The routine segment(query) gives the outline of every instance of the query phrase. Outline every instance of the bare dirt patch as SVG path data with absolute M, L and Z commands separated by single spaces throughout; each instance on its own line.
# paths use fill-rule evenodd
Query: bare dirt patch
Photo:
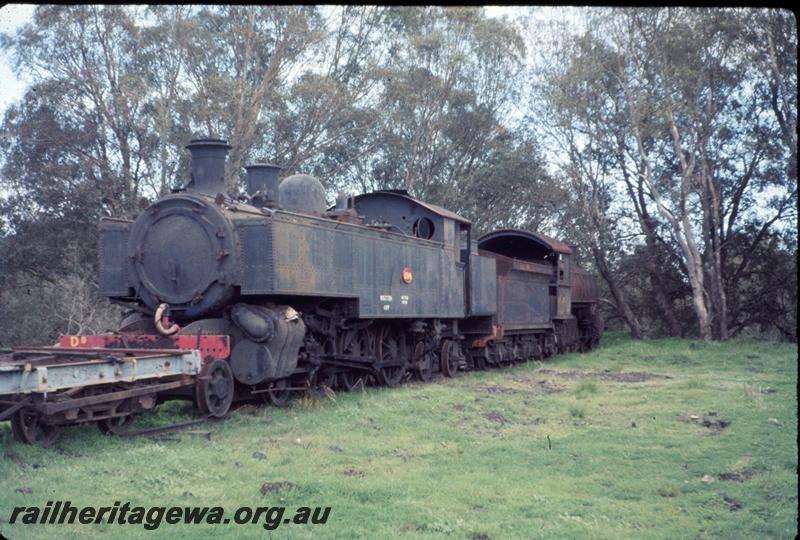
M 343 471 L 343 475 L 353 477 L 362 478 L 366 476 L 366 474 L 364 471 L 353 468 L 348 468 Z
M 593 378 L 605 381 L 629 383 L 637 383 L 657 379 L 671 379 L 671 376 L 646 372 L 594 372 L 572 371 L 559 371 L 547 369 L 541 369 L 536 372 L 537 375 L 551 375 L 570 380 L 574 380 L 588 378 Z
M 297 487 L 292 482 L 286 481 L 280 481 L 276 482 L 267 482 L 263 483 L 260 490 L 263 496 L 272 492 L 276 492 L 286 490 L 291 490 Z
M 739 511 L 743 506 L 741 502 L 733 498 L 723 492 L 718 494 L 721 496 L 731 512 Z
M 530 395 L 555 393 L 565 390 L 566 386 L 555 383 L 547 379 L 541 379 L 537 380 L 526 378 L 518 377 L 511 379 L 516 382 L 525 384 L 519 387 L 496 385 L 492 384 L 484 384 L 468 387 L 468 389 L 475 392 L 492 394 L 496 395 L 501 394 L 526 394 Z
M 707 428 L 714 434 L 718 434 L 732 423 L 728 420 L 722 419 L 711 419 L 705 416 L 700 424 Z
M 509 422 L 505 417 L 498 413 L 492 412 L 484 413 L 482 416 L 488 420 L 498 423 L 503 425 Z
M 749 480 L 753 475 L 753 471 L 749 469 L 743 469 L 745 470 L 738 471 L 724 472 L 718 475 L 721 481 L 734 481 L 743 482 Z
M 696 415 L 685 416 L 681 415 L 675 417 L 675 420 L 679 422 L 690 423 L 695 423 L 703 426 L 710 430 L 710 435 L 716 435 L 720 433 L 731 424 L 730 420 L 717 417 L 718 413 L 711 410 L 707 415 L 704 415 L 702 419 Z

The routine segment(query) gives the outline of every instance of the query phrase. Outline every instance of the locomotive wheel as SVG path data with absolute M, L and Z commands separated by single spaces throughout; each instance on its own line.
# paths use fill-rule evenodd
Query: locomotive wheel
M 335 389 L 337 380 L 337 376 L 335 372 L 326 370 L 319 370 L 316 375 L 315 386 L 319 388 L 323 387 L 327 387 L 331 389 Z
M 335 389 L 337 378 L 337 374 L 331 369 L 321 368 L 316 371 L 315 377 L 314 386 L 319 387 L 326 386 L 331 389 Z M 333 338 L 328 337 L 324 339 L 322 347 L 323 349 L 323 354 L 327 357 L 333 357 L 336 353 L 335 342 Z
M 135 416 L 131 414 L 131 415 L 102 419 L 97 422 L 97 426 L 101 433 L 108 435 L 119 435 L 128 432 L 135 420 Z
M 433 364 L 431 354 L 425 352 L 425 341 L 418 341 L 414 349 L 413 360 L 415 368 L 414 371 L 416 378 L 423 382 L 429 381 L 431 379 L 433 371 Z
M 442 373 L 447 377 L 455 377 L 458 370 L 458 359 L 456 355 L 452 354 L 453 344 L 451 340 L 444 340 L 441 346 L 440 353 L 440 365 Z
M 204 365 L 201 375 L 196 384 L 196 401 L 201 412 L 216 417 L 223 417 L 228 411 L 234 398 L 234 382 L 232 372 L 228 362 L 221 360 L 215 360 Z
M 556 352 L 557 348 L 555 335 L 547 334 L 544 339 L 544 349 L 543 353 L 545 359 L 552 357 Z
M 382 385 L 393 387 L 399 385 L 402 381 L 406 371 L 405 361 L 403 357 L 401 344 L 396 335 L 390 328 L 385 328 L 379 331 L 379 337 L 377 341 L 377 346 L 376 355 L 380 363 L 386 362 L 391 363 L 404 362 L 399 365 L 390 365 L 380 367 L 377 371 L 377 376 L 378 382 Z
M 342 388 L 349 392 L 360 388 L 362 389 L 366 386 L 367 380 L 367 376 L 362 372 L 354 370 L 351 370 L 340 373 L 339 378 L 339 383 Z
M 349 330 L 342 334 L 341 350 L 343 355 L 347 355 L 361 357 L 368 356 L 370 352 L 371 335 L 367 329 L 361 329 L 359 330 Z M 360 370 L 350 369 L 339 374 L 339 383 L 342 388 L 349 392 L 359 388 L 364 388 L 368 381 L 368 375 Z
M 473 351 L 472 356 L 474 363 L 474 369 L 483 371 L 487 369 L 487 360 L 489 356 L 489 350 L 488 346 L 484 346 Z
M 267 401 L 272 405 L 276 407 L 284 407 L 288 404 L 292 391 L 287 389 L 286 389 L 288 385 L 286 380 L 282 380 L 270 384 L 269 388 L 273 391 L 261 393 L 261 395 L 266 397 Z
M 30 408 L 23 408 L 15 413 L 11 419 L 12 432 L 16 439 L 21 442 L 29 444 L 36 445 L 46 448 L 58 440 L 63 432 L 63 427 L 58 425 L 49 424 L 45 422 L 44 416 L 40 413 Z

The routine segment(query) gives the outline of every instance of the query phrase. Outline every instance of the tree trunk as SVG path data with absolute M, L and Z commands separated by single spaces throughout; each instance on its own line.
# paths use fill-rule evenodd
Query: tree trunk
M 630 307 L 622 291 L 618 286 L 609 268 L 603 251 L 593 246 L 592 250 L 598 269 L 601 275 L 606 282 L 613 298 L 616 308 L 629 328 L 631 337 L 635 339 L 642 339 L 641 325 Z

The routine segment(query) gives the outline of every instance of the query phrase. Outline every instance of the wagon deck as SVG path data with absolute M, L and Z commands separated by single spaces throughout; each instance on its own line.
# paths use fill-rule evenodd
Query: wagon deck
M 98 347 L 57 347 L 20 348 L 0 355 L 0 421 L 11 419 L 13 433 L 19 440 L 46 446 L 56 439 L 64 425 L 96 422 L 103 432 L 119 433 L 128 429 L 136 413 L 155 408 L 160 392 L 183 391 L 193 385 L 203 366 L 202 351 L 195 349 L 114 348 Z

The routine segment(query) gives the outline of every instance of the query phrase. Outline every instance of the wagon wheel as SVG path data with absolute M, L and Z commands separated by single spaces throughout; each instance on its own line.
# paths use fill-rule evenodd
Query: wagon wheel
M 424 382 L 431 380 L 433 369 L 432 354 L 425 352 L 425 341 L 418 341 L 415 346 L 412 361 L 415 367 L 414 371 L 415 377 Z
M 387 362 L 395 365 L 382 366 L 377 371 L 377 379 L 380 384 L 392 387 L 396 386 L 402 382 L 406 369 L 403 344 L 398 336 L 396 331 L 388 327 L 384 327 L 378 331 L 378 338 L 376 341 L 376 355 L 378 362 L 382 364 Z
M 63 431 L 62 426 L 47 423 L 44 416 L 39 412 L 30 408 L 23 408 L 15 413 L 11 419 L 12 432 L 17 440 L 24 443 L 36 445 L 47 448 L 56 441 L 61 435 Z
M 98 420 L 96 424 L 102 434 L 117 435 L 125 433 L 129 430 L 135 419 L 135 415 L 130 412 L 134 404 L 133 398 L 128 398 L 105 403 L 101 405 L 106 409 L 99 412 L 100 414 L 109 412 L 122 415 Z M 83 398 L 104 393 L 125 390 L 123 386 L 113 385 L 115 386 L 99 388 L 89 388 L 82 394 Z
M 223 417 L 228 412 L 234 396 L 234 382 L 232 372 L 228 362 L 221 360 L 214 360 L 204 366 L 196 383 L 195 392 L 196 401 L 201 412 L 216 417 Z
M 453 345 L 452 340 L 443 340 L 440 352 L 440 365 L 442 373 L 447 377 L 455 377 L 458 370 L 458 358 L 452 353 Z
M 260 394 L 265 401 L 276 407 L 284 407 L 287 405 L 293 391 L 287 389 L 288 385 L 286 379 L 270 383 L 268 387 L 271 390 L 268 392 L 264 392 Z
M 360 357 L 367 356 L 370 350 L 370 336 L 368 330 L 362 329 L 360 330 L 350 330 L 342 334 L 341 350 L 343 355 L 360 356 Z M 349 369 L 339 374 L 339 384 L 347 391 L 351 391 L 360 387 L 363 388 L 367 383 L 367 374 L 359 370 Z
M 128 415 L 102 419 L 97 422 L 97 426 L 101 433 L 109 435 L 120 435 L 128 432 L 135 420 L 135 415 L 131 414 Z

